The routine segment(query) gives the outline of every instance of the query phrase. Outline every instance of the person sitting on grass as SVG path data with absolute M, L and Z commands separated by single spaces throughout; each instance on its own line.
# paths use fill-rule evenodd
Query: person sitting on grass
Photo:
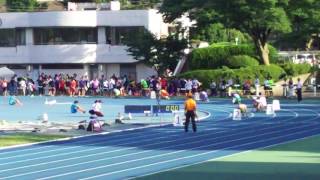
M 9 105 L 17 105 L 22 106 L 23 105 L 21 101 L 20 100 L 15 97 L 17 96 L 12 95 L 10 96 L 9 97 Z
M 75 113 L 79 112 L 84 113 L 86 112 L 82 107 L 78 105 L 79 101 L 75 100 L 77 101 L 73 101 L 75 102 L 71 105 L 71 113 Z

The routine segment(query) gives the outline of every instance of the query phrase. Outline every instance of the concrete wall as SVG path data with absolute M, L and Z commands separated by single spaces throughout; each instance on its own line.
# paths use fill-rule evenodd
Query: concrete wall
M 143 64 L 140 63 L 136 65 L 137 79 L 138 81 L 142 79 L 146 79 L 144 78 L 149 77 L 153 75 L 157 75 L 157 73 L 154 69 Z
M 0 17 L 2 21 L 2 24 L 0 28 L 32 27 L 86 27 L 109 26 L 143 26 L 147 28 L 149 27 L 149 23 L 162 23 L 162 19 L 159 21 L 159 16 L 149 17 L 151 15 L 154 15 L 155 10 L 122 10 L 120 11 L 66 11 L 44 12 L 37 12 L 5 13 L 0 13 Z M 152 12 L 150 15 L 148 12 Z

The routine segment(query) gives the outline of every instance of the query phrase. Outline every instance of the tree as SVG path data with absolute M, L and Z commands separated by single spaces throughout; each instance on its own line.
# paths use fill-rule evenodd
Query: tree
M 264 64 L 269 65 L 268 39 L 273 32 L 291 32 L 291 25 L 286 10 L 289 4 L 289 0 L 217 0 L 213 1 L 201 0 L 164 0 L 164 1 L 160 10 L 164 15 L 166 21 L 170 22 L 188 12 L 193 19 L 198 19 L 194 15 L 201 11 L 208 12 L 215 21 L 224 24 L 228 28 L 235 28 L 250 35 L 255 45 L 258 54 L 261 60 Z
M 215 23 L 209 25 L 205 27 L 201 27 L 193 28 L 191 32 L 190 33 L 191 39 L 196 40 L 206 41 L 210 43 L 210 44 L 214 43 L 223 42 L 235 42 L 235 39 L 238 38 L 238 41 L 242 43 L 247 43 L 251 40 L 249 36 L 236 29 L 225 28 L 223 24 L 219 23 Z
M 7 11 L 12 12 L 20 12 L 29 11 L 33 11 L 39 8 L 40 6 L 40 4 L 36 1 L 38 0 L 7 0 L 6 3 L 7 7 Z
M 153 66 L 157 65 L 156 69 L 158 74 L 161 74 L 164 70 L 168 68 L 173 70 L 177 64 L 178 60 L 184 55 L 183 51 L 187 46 L 187 40 L 179 37 L 180 33 L 172 34 L 165 38 L 161 38 L 159 39 L 149 31 L 145 30 L 145 32 L 132 34 L 133 38 L 131 37 L 133 40 L 125 39 L 125 43 L 128 47 L 127 51 L 137 60 L 142 62 L 149 66 Z
M 281 44 L 285 41 L 288 42 L 287 46 L 292 47 L 296 49 L 303 49 L 310 50 L 314 41 L 319 38 L 320 32 L 320 20 L 319 22 L 320 16 L 320 1 L 316 0 L 300 0 L 298 1 L 294 1 L 290 2 L 290 6 L 288 8 L 288 14 L 290 19 L 292 23 L 292 32 L 285 34 L 285 36 L 281 38 L 279 44 Z

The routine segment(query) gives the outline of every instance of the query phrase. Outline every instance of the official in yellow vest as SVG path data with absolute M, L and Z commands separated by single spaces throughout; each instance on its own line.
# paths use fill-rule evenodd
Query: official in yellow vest
M 188 132 L 188 127 L 190 122 L 190 118 L 192 123 L 193 132 L 196 132 L 197 130 L 195 119 L 196 115 L 196 101 L 192 98 L 192 94 L 190 92 L 187 97 L 187 99 L 184 104 L 186 120 L 185 125 L 185 132 Z

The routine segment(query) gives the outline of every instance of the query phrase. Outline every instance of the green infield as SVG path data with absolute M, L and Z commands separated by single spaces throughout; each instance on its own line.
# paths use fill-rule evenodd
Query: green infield
M 305 139 L 264 149 L 255 150 L 237 154 L 219 159 L 209 161 L 199 164 L 178 169 L 163 172 L 139 178 L 136 179 L 141 180 L 168 180 L 172 179 L 177 180 L 236 180 L 296 180 L 316 180 L 320 179 L 320 136 L 315 136 L 310 138 Z
M 16 134 L 11 133 L 13 134 L 8 134 L 0 135 L 0 147 L 4 147 L 9 146 L 23 144 L 40 142 L 47 141 L 64 138 L 68 136 L 60 135 L 48 135 L 44 134 L 28 133 L 14 133 Z

